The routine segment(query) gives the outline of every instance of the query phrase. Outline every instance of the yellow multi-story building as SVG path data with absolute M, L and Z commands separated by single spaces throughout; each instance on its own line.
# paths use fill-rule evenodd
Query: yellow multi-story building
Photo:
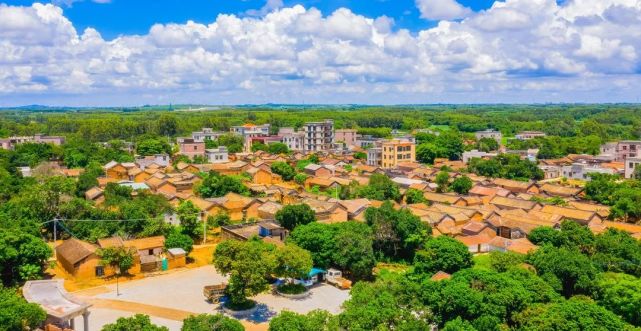
M 415 162 L 416 156 L 415 147 L 415 143 L 405 140 L 399 140 L 395 139 L 395 140 L 384 141 L 382 144 L 381 163 L 382 168 L 388 169 L 391 168 L 396 168 L 399 163 L 408 162 Z

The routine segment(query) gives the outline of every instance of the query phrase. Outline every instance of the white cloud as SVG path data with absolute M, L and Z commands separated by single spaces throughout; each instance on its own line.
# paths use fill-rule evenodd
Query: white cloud
M 70 7 L 76 2 L 81 2 L 85 0 L 52 0 L 51 2 L 54 4 L 59 6 L 62 5 L 69 7 Z M 101 4 L 106 4 L 111 3 L 111 0 L 92 0 L 90 1 L 96 3 Z
M 368 18 L 342 8 L 325 16 L 317 9 L 298 6 L 277 9 L 257 17 L 220 16 L 208 24 L 195 23 L 155 25 L 145 35 L 126 35 L 107 41 L 94 29 L 77 32 L 58 6 L 37 4 L 28 7 L 0 5 L 0 105 L 41 103 L 56 104 L 124 104 L 197 102 L 208 103 L 316 102 L 329 103 L 361 102 L 370 103 L 610 101 L 636 101 L 641 75 L 641 0 L 576 0 L 560 5 L 554 0 L 507 0 L 457 22 L 441 21 L 434 27 L 416 33 L 393 29 L 393 20 L 386 17 Z
M 430 20 L 451 20 L 464 18 L 472 14 L 472 10 L 460 4 L 455 0 L 415 0 L 417 8 L 418 8 L 422 18 Z

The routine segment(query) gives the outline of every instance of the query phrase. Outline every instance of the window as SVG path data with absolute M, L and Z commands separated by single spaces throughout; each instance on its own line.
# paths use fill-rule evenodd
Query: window
M 148 251 L 148 255 L 154 255 L 154 250 L 153 249 L 149 249 Z
M 104 276 L 104 266 L 96 266 L 95 269 L 95 276 L 100 277 Z

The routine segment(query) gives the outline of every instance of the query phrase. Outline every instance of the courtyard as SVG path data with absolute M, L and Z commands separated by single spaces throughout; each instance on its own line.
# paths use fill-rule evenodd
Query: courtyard
M 156 324 L 167 326 L 171 330 L 179 330 L 183 319 L 190 315 L 195 314 L 207 313 L 211 314 L 219 312 L 218 305 L 212 304 L 206 301 L 202 292 L 203 286 L 219 283 L 225 280 L 225 277 L 218 273 L 213 266 L 209 265 L 193 269 L 186 269 L 160 275 L 127 282 L 119 284 L 118 296 L 116 283 L 81 291 L 74 293 L 93 304 L 90 322 L 91 330 L 98 330 L 105 324 L 111 323 L 118 317 L 130 316 L 136 313 L 148 314 Z M 288 310 L 300 313 L 305 313 L 317 309 L 326 310 L 335 314 L 340 312 L 342 303 L 349 298 L 349 291 L 344 291 L 327 284 L 321 284 L 311 289 L 308 297 L 298 300 L 289 299 L 269 293 L 263 293 L 253 298 L 258 304 L 257 312 L 247 319 L 241 320 L 248 330 L 266 330 L 269 319 L 283 310 Z

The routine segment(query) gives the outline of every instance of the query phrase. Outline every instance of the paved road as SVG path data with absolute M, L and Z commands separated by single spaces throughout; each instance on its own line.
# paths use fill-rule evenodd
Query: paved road
M 124 283 L 119 286 L 120 295 L 116 295 L 116 285 L 112 284 L 74 293 L 80 296 L 84 296 L 93 303 L 97 313 L 92 316 L 92 330 L 99 330 L 102 325 L 115 321 L 117 317 L 128 316 L 138 313 L 150 315 L 156 324 L 167 326 L 171 331 L 180 329 L 180 321 L 192 314 L 209 313 L 218 313 L 217 307 L 205 301 L 202 291 L 203 286 L 225 281 L 225 277 L 216 272 L 214 266 L 206 266 L 194 269 L 187 269 Z M 349 298 L 349 293 L 328 285 L 321 285 L 312 289 L 310 297 L 300 300 L 293 300 L 267 293 L 261 294 L 254 298 L 259 304 L 258 312 L 248 320 L 241 320 L 248 330 L 257 331 L 266 330 L 268 320 L 282 310 L 289 310 L 301 313 L 305 313 L 315 309 L 323 309 L 335 313 L 339 313 L 341 304 Z

